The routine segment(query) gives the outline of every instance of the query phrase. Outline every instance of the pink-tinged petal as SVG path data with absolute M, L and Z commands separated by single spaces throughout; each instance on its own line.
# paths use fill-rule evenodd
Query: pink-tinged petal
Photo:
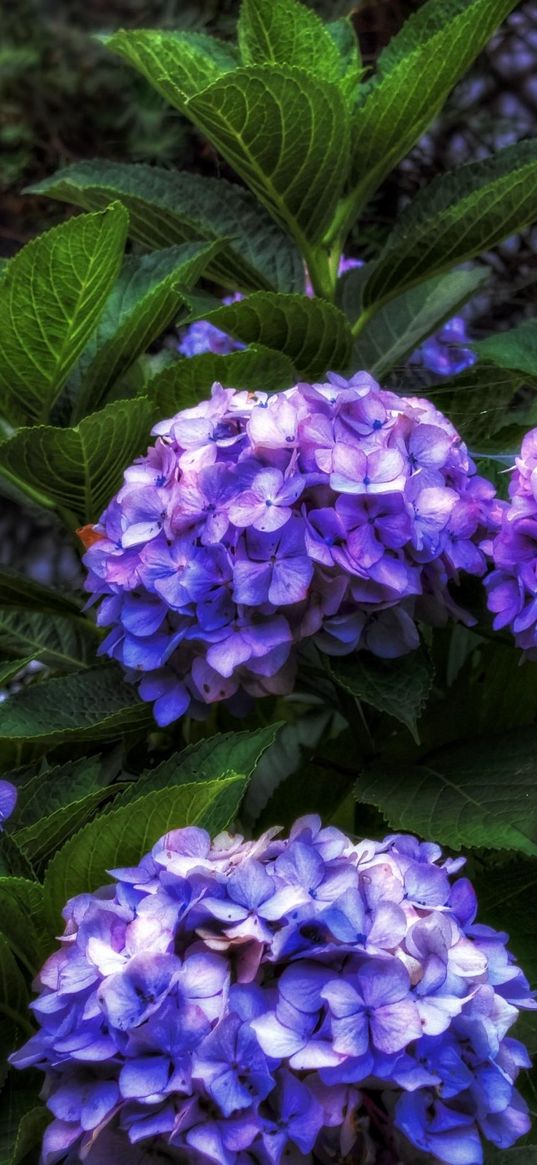
M 398 1052 L 408 1045 L 413 1039 L 418 1039 L 422 1033 L 422 1028 L 419 1013 L 415 1003 L 410 1000 L 405 1000 L 392 1004 L 377 1008 L 370 1020 L 372 1040 L 376 1047 L 381 1051 L 387 1054 Z
M 461 1013 L 463 1005 L 466 1001 L 453 996 L 439 995 L 437 996 L 429 996 L 424 999 L 416 998 L 416 1004 L 421 1022 L 422 1034 L 432 1036 L 441 1034 L 449 1028 L 452 1019 Z

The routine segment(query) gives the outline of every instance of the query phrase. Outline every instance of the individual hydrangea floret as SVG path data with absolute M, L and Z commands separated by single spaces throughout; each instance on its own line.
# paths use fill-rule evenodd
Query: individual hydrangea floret
M 530 431 L 524 438 L 519 456 L 515 460 L 515 468 L 509 484 L 510 502 L 502 504 L 502 525 L 489 549 L 495 568 L 486 579 L 489 609 L 494 613 L 494 626 L 496 630 L 508 628 L 513 632 L 517 646 L 523 649 L 529 659 L 537 661 L 537 428 Z
M 84 1160 L 89 1165 L 188 1161 L 189 1165 L 310 1165 L 313 1159 L 325 1165 L 356 1159 L 394 1164 L 414 1160 L 415 1146 L 448 1165 L 481 1165 L 483 1138 L 505 1149 L 529 1129 L 528 1111 L 514 1085 L 520 1069 L 530 1064 L 524 1046 L 508 1034 L 521 1009 L 535 1006 L 526 978 L 506 948 L 507 936 L 476 922 L 476 896 L 467 878 L 457 876 L 465 859 L 444 857 L 439 846 L 402 834 L 356 844 L 334 827 L 323 828 L 317 816 L 298 819 L 286 840 L 273 829 L 254 842 L 222 834 L 213 842 L 204 830 L 192 827 L 166 833 L 136 867 L 112 870 L 115 883 L 67 902 L 62 947 L 47 960 L 38 978 L 39 995 L 31 1005 L 41 1028 L 11 1060 L 18 1067 L 36 1066 L 45 1072 L 44 1097 L 54 1119 L 44 1135 L 43 1165 Z
M 224 700 L 240 714 L 248 697 L 290 693 L 294 687 L 298 647 L 307 639 L 327 654 L 344 655 L 363 648 L 383 658 L 398 657 L 419 645 L 416 619 L 439 623 L 462 615 L 449 589 L 463 571 L 480 576 L 487 565 L 479 543 L 495 530 L 494 488 L 477 474 L 466 448 L 450 422 L 427 401 L 384 392 L 367 373 L 359 373 L 348 381 L 332 374 L 323 384 L 302 384 L 273 395 L 214 387 L 211 398 L 155 426 L 156 445 L 126 472 L 124 484 L 103 515 L 86 554 L 87 587 L 99 601 L 98 623 L 111 629 L 100 649 L 121 663 L 131 679 L 140 681 L 141 698 L 154 702 L 157 722 L 163 726 L 187 712 L 198 717 L 212 702 Z

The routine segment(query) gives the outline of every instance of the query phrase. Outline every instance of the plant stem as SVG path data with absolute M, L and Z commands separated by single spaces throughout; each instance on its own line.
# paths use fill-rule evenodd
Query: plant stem
M 328 251 L 321 247 L 308 246 L 303 252 L 315 295 L 333 303 L 335 296 L 336 276 L 332 273 Z

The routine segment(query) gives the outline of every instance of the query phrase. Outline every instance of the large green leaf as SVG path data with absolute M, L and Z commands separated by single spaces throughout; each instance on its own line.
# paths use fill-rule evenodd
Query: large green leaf
M 247 821 L 249 825 L 257 824 L 261 815 L 271 803 L 275 793 L 282 786 L 285 793 L 285 782 L 296 774 L 303 764 L 305 759 L 312 754 L 336 718 L 331 708 L 315 709 L 301 716 L 294 722 L 284 723 L 276 739 L 269 749 L 265 752 L 256 768 L 254 779 L 249 784 L 241 814 Z M 280 821 L 279 817 L 275 816 L 272 821 Z M 309 801 L 304 802 L 309 808 Z
M 485 1165 L 537 1165 L 537 1146 L 525 1145 L 522 1147 L 516 1147 L 506 1150 L 498 1150 L 488 1146 L 485 1161 Z
M 533 859 L 521 858 L 502 865 L 488 868 L 480 875 L 473 879 L 479 902 L 479 918 L 488 925 L 509 933 L 509 945 L 531 982 L 537 982 L 537 914 L 530 906 L 537 892 L 537 864 Z
M 60 171 L 29 189 L 89 209 L 100 209 L 116 197 L 127 207 L 129 215 L 129 235 L 147 247 L 157 249 L 190 241 L 194 237 L 211 241 L 223 236 L 228 241 L 207 266 L 207 274 L 217 282 L 234 290 L 259 290 L 302 291 L 304 286 L 304 270 L 302 261 L 290 238 L 274 222 L 248 191 L 221 178 L 213 179 L 141 164 L 131 165 L 109 162 L 82 162 Z
M 525 321 L 517 327 L 505 332 L 499 332 L 471 345 L 479 357 L 502 368 L 514 370 L 528 375 L 533 378 L 537 376 L 537 321 L 531 319 Z
M 342 63 L 336 42 L 318 15 L 297 0 L 242 0 L 238 29 L 239 46 L 244 65 L 270 64 L 295 66 L 327 81 L 338 82 L 342 72 Z
M 95 521 L 121 483 L 124 468 L 147 447 L 153 416 L 153 406 L 145 397 L 111 403 L 98 412 L 84 419 L 73 428 L 64 429 L 48 426 L 21 429 L 12 437 L 0 445 L 0 475 L 5 474 L 12 480 L 20 480 L 30 484 L 44 493 L 58 505 L 68 508 L 83 522 Z
M 157 373 L 146 385 L 147 394 L 155 404 L 155 411 L 160 417 L 171 416 L 181 409 L 191 407 L 208 396 L 215 381 L 226 387 L 269 392 L 290 387 L 297 381 L 298 377 L 292 362 L 285 354 L 258 345 L 226 355 L 206 353 L 199 356 L 181 360 Z
M 302 247 L 321 238 L 330 222 L 348 172 L 349 146 L 349 117 L 345 99 L 337 86 L 317 79 L 299 69 L 283 66 L 267 65 L 240 69 L 223 76 L 187 102 L 185 112 L 244 180 L 276 219 L 288 228 Z
M 14 1120 L 18 1122 L 13 1147 L 9 1149 L 10 1155 L 8 1159 L 9 1165 L 19 1165 L 24 1162 L 28 1165 L 30 1152 L 33 1150 L 37 1151 L 41 1143 L 44 1132 L 51 1119 L 49 1111 L 42 1103 L 35 1103 L 38 1099 L 37 1092 L 28 1090 L 25 1098 L 13 1112 Z M 4 1161 L 0 1156 L 0 1165 L 8 1165 Z
M 81 892 L 91 892 L 107 880 L 107 871 L 115 867 L 136 864 L 158 839 L 169 830 L 188 825 L 198 825 L 214 833 L 225 828 L 236 814 L 246 783 L 245 775 L 231 774 L 226 778 L 202 783 L 196 782 L 163 790 L 158 789 L 122 807 L 109 812 L 104 820 L 97 818 L 78 833 L 57 853 L 50 863 L 45 878 L 45 893 L 47 912 L 52 926 L 58 926 L 58 917 L 67 899 Z
M 29 1026 L 26 1011 L 28 999 L 28 992 L 25 982 L 7 938 L 0 931 L 0 1021 L 7 1020 L 14 1024 L 15 1038 Z M 15 1045 L 15 1041 L 9 1050 L 11 1051 Z
M 518 0 L 431 0 L 411 17 L 379 57 L 374 78 L 363 88 L 358 108 L 355 112 L 352 137 L 353 157 L 353 180 L 358 186 L 356 197 L 358 206 L 362 205 L 385 177 L 407 153 L 440 110 L 449 92 L 482 49 L 495 29 L 515 6 Z
M 187 243 L 137 258 L 129 257 L 108 299 L 98 325 L 81 357 L 69 387 L 69 395 L 74 398 L 73 423 L 81 420 L 87 412 L 93 412 L 102 404 L 114 383 L 169 325 L 177 314 L 182 301 L 177 287 L 191 288 L 203 273 L 213 255 L 221 249 L 218 241 L 210 243 Z
M 46 680 L 25 689 L 0 705 L 0 741 L 44 743 L 50 746 L 65 740 L 114 740 L 127 732 L 147 728 L 151 722 L 150 708 L 140 701 L 133 687 L 125 682 L 119 669 L 111 665 L 91 669 L 68 676 Z
M 6 415 L 16 420 L 24 416 L 37 420 L 46 420 L 51 408 L 96 326 L 120 267 L 127 230 L 128 216 L 124 207 L 117 203 L 103 212 L 78 216 L 63 223 L 32 241 L 15 256 L 0 287 L 0 317 L 2 321 L 2 343 L 0 347 L 0 406 Z
M 53 814 L 90 793 L 107 785 L 106 770 L 99 755 L 88 757 L 84 757 L 48 768 L 43 768 L 42 764 L 30 767 L 30 777 L 24 769 L 21 780 L 18 773 L 8 775 L 18 786 L 20 791 L 15 811 L 10 819 L 9 828 L 16 831 L 35 824 L 48 815 Z
M 234 70 L 240 62 L 234 46 L 202 34 L 144 29 L 118 30 L 103 39 L 107 48 L 117 53 L 140 72 L 165 99 L 183 112 L 188 98 L 206 87 L 230 70 Z
M 259 291 L 238 302 L 208 308 L 207 301 L 203 296 L 198 302 L 194 297 L 187 297 L 192 309 L 185 322 L 188 323 L 202 318 L 246 344 L 259 344 L 285 354 L 291 360 L 300 376 L 322 376 L 327 370 L 344 368 L 350 355 L 351 337 L 349 326 L 342 312 L 337 308 L 321 299 L 297 295 L 286 295 Z
M 249 732 L 220 734 L 201 741 L 187 748 L 183 752 L 174 754 L 152 770 L 148 771 L 122 793 L 118 805 L 138 799 L 145 793 L 186 784 L 220 781 L 239 774 L 249 780 L 263 755 L 272 747 L 279 727 L 277 723 Z
M 51 668 L 63 671 L 76 671 L 92 662 L 99 642 L 95 627 L 89 620 L 81 618 L 77 620 L 49 614 L 42 615 L 35 611 L 20 611 L 0 608 L 0 652 L 19 661 L 24 657 L 39 660 Z
M 29 971 L 31 975 L 35 975 L 48 954 L 50 942 L 47 934 L 43 902 L 43 888 L 38 882 L 19 877 L 0 877 L 0 932 L 7 941 L 13 954 Z
M 508 407 L 522 382 L 522 375 L 492 365 L 481 364 L 469 368 L 458 375 L 429 390 L 428 394 L 437 408 L 445 412 L 464 439 L 472 442 L 473 449 L 477 451 L 476 443 L 486 439 L 504 426 L 508 418 Z
M 14 840 L 36 869 L 52 854 L 76 831 L 80 829 L 102 804 L 115 795 L 115 789 L 103 788 L 96 789 L 76 801 L 71 794 L 71 802 L 49 813 L 38 821 L 18 829 L 13 834 Z
M 39 1091 L 40 1079 L 36 1073 L 28 1078 L 30 1074 L 17 1072 L 12 1070 L 9 1074 L 8 1080 L 0 1099 L 0 1165 L 19 1165 L 31 1149 L 36 1147 L 50 1118 L 44 1105 L 39 1105 Z
M 384 305 L 372 318 L 361 333 L 353 351 L 353 361 L 356 368 L 363 368 L 380 377 L 400 363 L 427 337 L 447 320 L 489 280 L 489 272 L 481 267 L 470 270 L 458 270 L 434 277 Z
M 381 763 L 372 766 L 360 775 L 355 789 L 358 800 L 374 805 L 382 812 L 392 827 L 418 833 L 458 849 L 467 846 L 512 850 L 537 857 L 537 827 L 536 762 L 537 731 L 534 727 L 496 736 L 488 736 L 459 743 L 428 755 L 422 764 L 410 767 L 395 764 L 392 769 Z
M 418 737 L 417 722 L 430 693 L 433 677 L 432 667 L 425 652 L 415 652 L 399 659 L 384 660 L 362 652 L 353 655 L 330 659 L 329 672 L 335 683 L 343 688 L 358 700 L 362 700 L 379 711 L 387 713 L 406 725 L 414 738 Z
M 81 603 L 75 595 L 65 593 L 58 589 L 46 586 L 3 565 L 0 569 L 0 607 L 12 607 L 21 609 L 36 610 L 42 613 L 48 613 L 68 615 L 76 617 L 80 614 Z
M 371 272 L 364 291 L 364 306 L 385 302 L 430 276 L 478 254 L 537 218 L 537 141 L 526 141 L 505 149 L 482 161 L 466 165 L 451 173 L 437 178 L 419 194 L 400 216 Z

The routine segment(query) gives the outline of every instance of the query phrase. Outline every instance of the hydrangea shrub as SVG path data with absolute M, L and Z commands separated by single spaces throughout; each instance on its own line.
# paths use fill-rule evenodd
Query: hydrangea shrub
M 86 590 L 56 588 L 2 565 L 0 575 L 0 1165 L 166 1165 L 537 1165 L 534 1102 L 535 860 L 537 856 L 535 608 L 535 391 L 537 364 L 536 322 L 475 339 L 475 303 L 487 294 L 492 248 L 537 220 L 537 145 L 530 139 L 436 177 L 390 219 L 384 183 L 437 119 L 452 89 L 516 7 L 515 0 L 425 0 L 373 63 L 362 59 L 351 12 L 323 21 L 300 0 L 241 0 L 236 43 L 190 32 L 132 29 L 108 37 L 107 47 L 192 124 L 207 144 L 203 174 L 109 161 L 68 165 L 37 188 L 83 211 L 23 247 L 0 271 L 0 489 L 11 501 L 64 526 L 83 562 Z

